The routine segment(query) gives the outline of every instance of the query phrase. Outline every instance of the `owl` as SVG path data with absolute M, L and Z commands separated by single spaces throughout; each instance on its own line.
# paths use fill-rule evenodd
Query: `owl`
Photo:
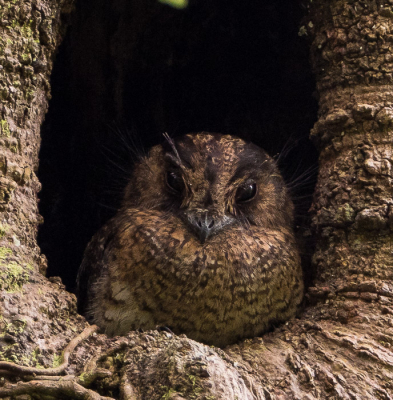
M 88 320 L 96 324 L 108 335 L 126 335 L 129 331 L 138 329 L 149 330 L 162 326 L 170 328 L 176 334 L 183 333 L 195 340 L 211 345 L 223 347 L 245 338 L 261 335 L 273 326 L 294 316 L 303 296 L 303 280 L 299 254 L 293 230 L 293 205 L 285 183 L 273 159 L 262 149 L 237 137 L 213 133 L 202 132 L 186 135 L 174 141 L 167 136 L 166 143 L 153 147 L 148 154 L 137 163 L 129 179 L 119 211 L 92 239 L 87 248 L 78 275 L 79 301 Z

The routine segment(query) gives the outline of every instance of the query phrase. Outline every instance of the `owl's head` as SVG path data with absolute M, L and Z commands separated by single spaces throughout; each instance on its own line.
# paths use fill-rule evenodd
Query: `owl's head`
M 239 226 L 250 229 L 254 226 L 270 229 L 279 229 L 284 226 L 290 228 L 293 222 L 293 206 L 284 181 L 273 159 L 257 146 L 233 136 L 202 132 L 186 135 L 173 141 L 168 138 L 166 144 L 153 147 L 147 156 L 137 164 L 125 192 L 123 207 L 159 211 L 163 212 L 163 218 L 169 213 L 180 219 L 184 224 L 185 229 L 190 230 L 203 243 L 218 233 Z

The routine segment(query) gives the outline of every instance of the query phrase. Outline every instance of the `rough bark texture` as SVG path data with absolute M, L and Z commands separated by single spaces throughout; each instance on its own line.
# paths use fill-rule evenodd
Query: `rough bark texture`
M 332 276 L 336 279 L 351 276 L 366 279 L 391 280 L 393 275 L 392 240 L 393 217 L 392 200 L 392 143 L 393 99 L 392 95 L 393 69 L 392 48 L 393 44 L 392 1 L 347 2 L 321 7 L 313 22 L 319 27 L 312 48 L 313 61 L 317 75 L 320 100 L 320 117 L 312 132 L 320 144 L 320 171 L 313 210 L 314 222 L 319 238 L 315 260 L 321 281 L 329 282 Z M 325 17 L 331 14 L 331 22 Z
M 320 100 L 320 117 L 312 133 L 320 147 L 320 174 L 313 207 L 314 225 L 318 240 L 314 262 L 318 272 L 316 283 L 308 292 L 309 305 L 299 319 L 291 321 L 264 337 L 246 341 L 223 350 L 208 347 L 183 337 L 164 332 L 130 333 L 128 337 L 109 339 L 95 333 L 72 352 L 66 371 L 70 375 L 64 380 L 51 376 L 41 379 L 37 370 L 33 381 L 31 371 L 16 370 L 6 363 L 0 363 L 9 381 L 0 390 L 0 397 L 23 395 L 25 400 L 35 392 L 35 398 L 98 398 L 147 399 L 391 399 L 393 395 L 393 325 L 392 242 L 393 219 L 391 198 L 393 97 L 389 90 L 393 69 L 391 62 L 393 27 L 392 1 L 313 0 L 309 23 L 301 30 L 313 38 L 311 49 Z M 23 31 L 18 24 L 12 29 L 12 16 L 17 7 L 2 7 L 2 36 L 11 40 L 2 53 L 2 116 L 3 164 L 2 170 L 3 220 L 10 226 L 4 230 L 1 271 L 1 359 L 28 365 L 50 366 L 62 346 L 85 325 L 75 313 L 75 299 L 55 283 L 49 283 L 37 272 L 39 255 L 35 242 L 37 184 L 32 171 L 28 180 L 24 171 L 36 168 L 39 125 L 46 107 L 47 88 L 44 83 L 48 76 L 57 33 L 47 43 L 43 32 L 39 37 L 40 53 L 49 63 L 44 72 L 35 72 L 34 101 L 27 109 L 25 89 L 34 81 L 24 71 L 31 63 L 23 64 Z M 60 9 L 69 5 L 46 1 L 44 9 L 57 16 L 53 21 L 58 22 Z M 33 33 L 40 25 L 35 15 L 31 14 Z M 22 376 L 26 382 L 14 383 Z M 28 10 L 35 9 L 29 1 Z
M 0 359 L 32 365 L 52 366 L 56 355 L 56 350 L 64 346 L 74 334 L 65 324 L 68 319 L 72 320 L 73 331 L 84 327 L 83 319 L 77 315 L 74 296 L 59 289 L 59 284 L 49 282 L 43 277 L 46 267 L 46 260 L 41 254 L 36 242 L 37 228 L 40 221 L 37 206 L 37 193 L 41 188 L 35 173 L 38 167 L 38 154 L 40 142 L 40 127 L 47 109 L 50 92 L 49 81 L 54 55 L 62 34 L 62 18 L 71 12 L 72 1 L 0 1 L 0 99 L 1 103 L 0 158 L 0 210 L 1 214 L 0 241 Z

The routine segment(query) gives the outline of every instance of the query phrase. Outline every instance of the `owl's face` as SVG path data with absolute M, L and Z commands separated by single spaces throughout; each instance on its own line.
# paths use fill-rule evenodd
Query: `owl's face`
M 284 182 L 273 160 L 261 149 L 236 137 L 226 135 L 206 133 L 186 134 L 174 142 L 170 140 L 165 145 L 152 148 L 148 156 L 137 165 L 132 178 L 126 190 L 123 207 L 163 212 L 163 218 L 169 214 L 182 221 L 184 229 L 194 234 L 202 245 L 217 234 L 236 228 L 250 229 L 254 226 L 271 229 L 282 226 L 291 226 L 293 217 L 293 207 Z

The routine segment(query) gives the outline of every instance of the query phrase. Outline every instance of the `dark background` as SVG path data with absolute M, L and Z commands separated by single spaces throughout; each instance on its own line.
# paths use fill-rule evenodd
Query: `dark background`
M 57 54 L 52 79 L 52 99 L 43 128 L 39 175 L 43 188 L 40 194 L 40 211 L 45 221 L 39 232 L 39 243 L 48 260 L 48 276 L 60 275 L 70 291 L 74 289 L 76 274 L 86 245 L 94 233 L 115 211 L 121 199 L 121 194 L 133 162 L 151 146 L 163 141 L 163 131 L 174 137 L 188 132 L 209 131 L 236 135 L 260 145 L 273 156 L 279 155 L 279 165 L 291 189 L 297 208 L 297 224 L 301 233 L 307 228 L 307 215 L 316 174 L 317 152 L 308 139 L 309 131 L 316 119 L 317 103 L 313 97 L 314 81 L 309 65 L 307 40 L 297 35 L 306 11 L 300 1 L 191 0 L 188 9 L 177 10 L 153 0 L 79 0 L 66 37 Z M 306 244 L 305 269 L 311 244 Z

